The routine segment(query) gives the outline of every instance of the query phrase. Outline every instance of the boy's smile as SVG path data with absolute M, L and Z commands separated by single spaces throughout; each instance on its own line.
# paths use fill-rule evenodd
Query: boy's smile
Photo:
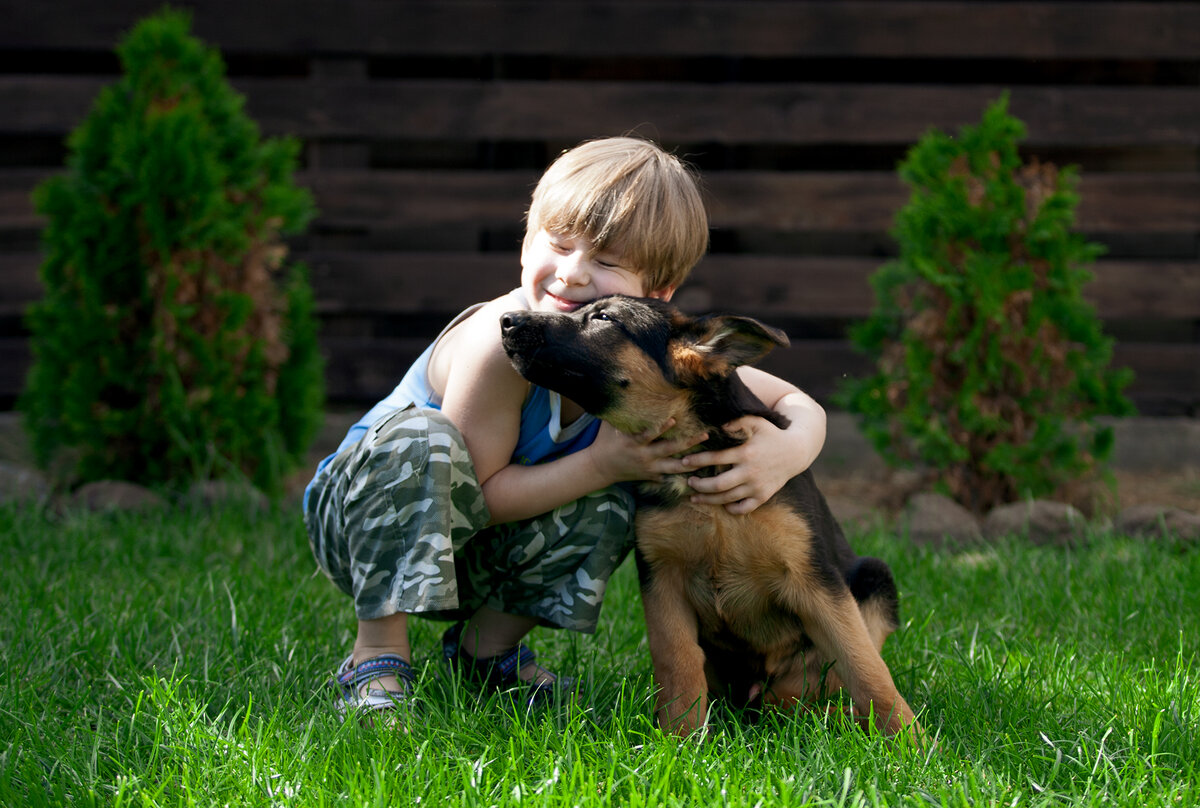
M 522 287 L 533 311 L 569 313 L 599 297 L 615 294 L 642 297 L 648 294 L 640 274 L 633 269 L 623 266 L 621 253 L 613 249 L 596 254 L 592 240 L 584 236 L 573 236 L 551 233 L 542 229 L 525 242 L 522 252 Z

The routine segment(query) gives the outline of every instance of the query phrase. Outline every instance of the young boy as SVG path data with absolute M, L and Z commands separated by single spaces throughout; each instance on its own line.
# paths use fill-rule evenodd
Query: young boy
M 547 170 L 533 194 L 522 251 L 520 288 L 460 313 L 409 370 L 395 390 L 354 425 L 335 454 L 323 461 L 305 493 L 305 521 L 318 565 L 354 601 L 359 626 L 353 651 L 339 669 L 337 684 L 343 710 L 386 710 L 402 704 L 414 680 L 406 621 L 410 614 L 460 621 L 443 636 L 444 654 L 451 664 L 490 688 L 528 687 L 531 701 L 561 683 L 520 642 L 536 624 L 593 633 L 607 580 L 631 548 L 632 498 L 619 484 L 719 464 L 731 467 L 715 477 L 690 478 L 696 501 L 724 505 L 733 513 L 749 513 L 812 463 L 824 442 L 825 412 L 794 386 L 751 367 L 739 370 L 751 391 L 792 420 L 787 431 L 754 417 L 739 426 L 751 436 L 739 448 L 675 457 L 694 444 L 658 439 L 671 423 L 632 438 L 602 424 L 573 403 L 521 379 L 501 348 L 499 317 L 512 310 L 569 311 L 608 293 L 669 299 L 707 248 L 707 219 L 694 177 L 682 163 L 650 142 L 630 137 L 589 141 L 563 153 Z

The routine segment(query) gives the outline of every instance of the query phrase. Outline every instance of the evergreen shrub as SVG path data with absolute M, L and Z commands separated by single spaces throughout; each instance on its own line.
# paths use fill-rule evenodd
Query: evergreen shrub
M 323 403 L 323 366 L 318 352 L 313 297 L 303 266 L 287 264 L 283 235 L 301 232 L 315 212 L 311 195 L 292 182 L 300 146 L 294 139 L 264 139 L 243 109 L 244 99 L 229 86 L 220 54 L 191 36 L 189 16 L 167 9 L 139 23 L 117 48 L 123 77 L 100 93 L 88 116 L 70 138 L 67 170 L 35 189 L 35 206 L 48 220 L 40 275 L 46 295 L 27 312 L 34 360 L 19 402 L 38 462 L 56 469 L 69 484 L 111 477 L 171 489 L 205 478 L 247 478 L 269 493 L 277 493 L 284 475 L 302 459 L 321 422 Z
M 1025 126 L 1008 112 L 1007 96 L 988 107 L 979 126 L 964 127 L 957 137 L 932 130 L 909 151 L 898 172 L 913 193 L 893 224 L 900 254 L 871 277 L 876 303 L 871 316 L 851 330 L 853 341 L 877 363 L 873 376 L 844 383 L 838 400 L 858 417 L 866 435 L 890 464 L 920 466 L 960 503 L 977 512 L 1024 497 L 1049 495 L 1101 468 L 1112 447 L 1112 430 L 1095 425 L 1097 414 L 1129 414 L 1133 409 L 1122 393 L 1132 374 L 1110 369 L 1111 343 L 1081 291 L 1092 276 L 1087 268 L 1103 249 L 1071 231 L 1077 199 L 1077 172 L 1033 160 L 1023 164 L 1018 148 Z

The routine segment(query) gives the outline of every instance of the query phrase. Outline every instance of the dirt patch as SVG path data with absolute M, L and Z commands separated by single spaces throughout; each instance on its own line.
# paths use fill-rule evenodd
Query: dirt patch
M 1146 472 L 1136 473 L 1125 471 L 1115 472 L 1118 503 L 1120 507 L 1155 504 L 1172 506 L 1200 513 L 1200 469 L 1187 469 L 1180 472 Z
M 1118 470 L 1112 473 L 1112 486 L 1102 483 L 1081 485 L 1061 498 L 1088 514 L 1113 516 L 1122 509 L 1136 505 L 1154 505 L 1175 507 L 1200 514 L 1200 469 L 1188 468 L 1176 471 L 1138 471 Z M 824 475 L 818 482 L 829 500 L 838 502 L 836 510 L 849 513 L 873 511 L 895 517 L 911 495 L 925 489 L 918 477 L 910 471 L 874 471 L 857 474 Z

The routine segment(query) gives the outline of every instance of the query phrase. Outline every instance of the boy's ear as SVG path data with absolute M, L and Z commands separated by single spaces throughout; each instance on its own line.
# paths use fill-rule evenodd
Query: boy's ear
M 662 289 L 648 292 L 645 296 L 649 298 L 658 299 L 668 303 L 671 299 L 677 287 L 673 286 L 669 286 Z
M 694 349 L 710 358 L 722 360 L 733 367 L 755 363 L 764 357 L 775 347 L 786 347 L 790 345 L 789 339 L 783 331 L 766 325 L 754 319 L 740 316 L 727 315 L 706 318 L 703 322 L 705 328 L 700 339 L 693 345 Z

